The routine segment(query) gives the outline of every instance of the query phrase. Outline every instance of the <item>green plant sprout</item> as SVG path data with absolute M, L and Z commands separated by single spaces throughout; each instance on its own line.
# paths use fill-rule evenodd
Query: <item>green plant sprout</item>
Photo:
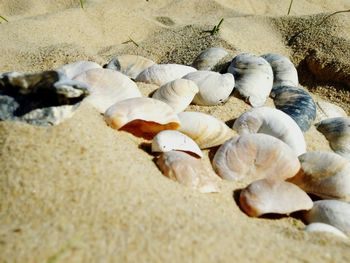
M 210 32 L 211 35 L 214 35 L 218 33 L 220 29 L 220 27 L 221 25 L 224 20 L 224 18 L 222 18 L 217 25 L 216 24 Z
M 84 8 L 84 0 L 78 0 L 80 1 L 80 5 L 83 10 Z
M 5 20 L 3 21 L 9 22 L 6 18 L 0 15 L 0 19 Z M 1 23 L 1 22 L 0 21 L 0 23 Z

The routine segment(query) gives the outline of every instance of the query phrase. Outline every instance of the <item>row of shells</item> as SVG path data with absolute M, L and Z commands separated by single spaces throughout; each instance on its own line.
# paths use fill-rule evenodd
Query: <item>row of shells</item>
M 247 53 L 239 54 L 231 60 L 226 73 L 211 71 L 228 54 L 223 48 L 210 48 L 200 53 L 191 66 L 175 64 L 158 64 L 144 57 L 132 55 L 124 55 L 114 58 L 103 67 L 93 62 L 81 61 L 63 66 L 59 69 L 31 74 L 12 72 L 0 74 L 0 119 L 25 122 L 38 125 L 56 125 L 74 114 L 82 100 L 91 104 L 102 114 L 110 127 L 152 141 L 152 150 L 157 156 L 156 164 L 166 176 L 203 193 L 218 192 L 220 178 L 233 181 L 244 180 L 250 184 L 240 192 L 239 205 L 247 215 L 257 217 L 268 213 L 289 214 L 300 210 L 304 211 L 304 221 L 311 224 L 305 230 L 312 231 L 328 231 L 343 237 L 350 234 L 350 120 L 342 108 L 329 103 L 315 103 L 309 93 L 299 86 L 297 70 L 288 58 L 277 54 L 256 55 Z M 199 112 L 184 111 L 191 103 L 203 106 L 221 105 L 227 101 L 235 89 L 252 108 L 237 118 L 231 128 L 213 116 Z M 306 152 L 306 144 L 303 133 L 315 122 L 316 127 L 329 141 L 334 152 Z M 135 82 L 144 82 L 160 86 L 150 97 L 143 97 Z M 212 160 L 212 170 L 202 163 L 203 149 L 219 147 Z M 269 95 L 273 100 L 276 108 L 264 106 Z M 308 194 L 314 195 L 323 200 L 313 202 Z

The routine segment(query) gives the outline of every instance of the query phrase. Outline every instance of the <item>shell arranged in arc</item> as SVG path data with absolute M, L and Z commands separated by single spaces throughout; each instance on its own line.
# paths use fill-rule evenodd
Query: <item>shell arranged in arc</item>
M 212 47 L 202 51 L 194 61 L 192 65 L 192 66 L 198 70 L 213 70 L 219 61 L 229 54 L 228 53 L 225 49 L 217 47 Z
M 299 127 L 296 123 L 291 117 L 280 110 L 268 107 L 256 107 L 258 108 L 253 108 L 239 116 L 234 123 L 233 128 L 239 135 L 250 133 L 262 133 L 270 135 L 277 138 L 281 140 L 291 147 L 295 152 L 298 156 L 306 152 L 306 145 L 303 133 Z
M 233 74 L 235 79 L 235 87 L 243 97 L 248 99 L 249 103 L 254 107 L 258 107 L 264 105 L 265 102 L 271 91 L 273 83 L 273 73 L 272 69 L 270 65 L 264 58 L 255 56 L 255 55 L 248 53 L 243 53 L 238 55 L 232 60 L 230 65 L 228 69 L 228 72 Z
M 213 166 L 215 171 L 223 178 L 227 180 L 239 180 L 243 179 L 251 181 L 264 178 L 284 180 L 293 176 L 300 170 L 300 164 L 296 154 L 294 152 L 289 146 L 280 140 L 269 135 L 259 133 L 257 134 L 246 134 L 234 137 L 223 144 L 216 153 L 213 160 Z
M 253 182 L 241 191 L 239 200 L 240 206 L 245 213 L 253 217 L 258 217 L 264 214 L 272 213 L 283 214 L 289 214 L 296 211 L 304 210 L 308 210 L 312 208 L 313 204 L 312 200 L 306 193 L 296 186 L 290 183 L 280 180 L 262 179 Z
M 212 106 L 220 104 L 226 101 L 231 93 L 234 87 L 234 78 L 231 74 L 227 73 L 225 74 L 221 74 L 216 72 L 208 71 L 195 71 L 197 72 L 192 72 L 184 76 L 183 79 L 191 80 L 197 84 L 199 91 L 195 96 L 193 100 L 195 104 L 207 106 Z
M 181 184 L 204 193 L 219 192 L 218 184 L 217 183 L 219 179 L 215 173 L 207 168 L 202 164 L 201 160 L 191 156 L 186 153 L 178 151 L 170 151 L 162 153 L 156 162 L 159 168 L 163 174 L 171 179 L 180 183 Z
M 94 106 L 100 113 L 104 113 L 110 106 L 117 102 L 130 98 L 141 97 L 142 95 L 137 86 L 137 85 L 126 76 L 119 72 L 113 70 L 100 68 L 102 69 L 92 69 L 84 72 L 75 77 L 74 80 L 82 82 L 88 84 L 90 87 L 90 95 L 85 99 Z
M 90 61 L 78 61 L 76 62 L 64 65 L 56 70 L 66 75 L 68 77 L 66 78 L 72 79 L 78 75 L 88 70 L 93 69 L 101 69 L 102 67 L 98 64 L 94 62 Z
M 220 145 L 228 139 L 234 136 L 235 132 L 231 129 L 222 121 L 210 115 L 198 112 L 182 112 L 178 114 L 181 125 L 179 131 L 185 134 L 194 140 L 198 145 L 202 149 L 208 148 Z
M 338 199 L 348 201 L 350 201 L 350 162 L 344 158 L 332 152 L 308 152 L 298 157 L 301 163 L 301 169 L 299 173 L 292 178 L 287 180 L 297 185 L 308 193 L 311 193 L 325 199 Z
M 141 97 L 137 98 L 133 98 L 124 100 L 116 103 L 105 111 L 105 119 L 108 125 L 114 129 L 126 131 L 138 137 L 142 137 L 146 139 L 151 139 L 159 132 L 163 130 L 171 130 L 179 128 L 180 122 L 176 114 L 170 106 L 161 101 L 149 98 Z
M 314 102 L 316 103 L 316 117 L 315 122 L 320 122 L 324 120 L 329 118 L 342 117 L 347 117 L 347 115 L 345 111 L 340 107 L 332 103 L 331 103 L 324 101 L 319 100 L 319 101 Z
M 306 226 L 305 229 L 306 232 L 318 232 L 329 233 L 345 239 L 348 239 L 348 237 L 341 231 L 337 228 L 328 224 L 316 222 L 317 223 L 312 223 Z
M 269 53 L 261 56 L 263 58 L 267 61 L 268 61 L 272 68 L 274 77 L 273 84 L 273 86 L 277 86 L 286 85 L 293 86 L 297 87 L 299 84 L 297 71 L 293 63 L 286 57 L 279 54 Z
M 199 91 L 198 87 L 193 81 L 185 79 L 178 79 L 167 83 L 163 85 L 158 89 L 155 92 L 152 97 L 152 98 L 160 100 L 166 103 L 172 107 L 176 113 L 182 112 L 192 101 L 194 97 Z
M 310 95 L 304 90 L 300 88 L 289 86 L 279 86 L 273 88 L 271 93 L 271 97 L 273 98 L 276 108 L 282 111 L 291 116 L 301 129 L 304 132 L 308 130 L 316 117 L 316 106 L 314 101 Z

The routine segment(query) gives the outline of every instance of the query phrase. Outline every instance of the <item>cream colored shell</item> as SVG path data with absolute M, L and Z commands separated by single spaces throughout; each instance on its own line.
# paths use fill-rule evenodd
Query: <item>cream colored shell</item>
M 72 79 L 78 75 L 82 73 L 91 69 L 101 69 L 102 67 L 98 64 L 94 62 L 90 61 L 78 61 L 76 62 L 64 65 L 57 69 L 57 71 L 61 72 L 67 76 L 67 78 Z
M 194 61 L 192 65 L 195 68 L 199 70 L 213 70 L 215 67 L 220 61 L 220 60 L 224 58 L 228 53 L 225 49 L 217 47 L 212 47 L 214 48 L 209 48 L 200 53 L 196 59 Z
M 329 233 L 342 238 L 347 239 L 349 238 L 341 231 L 337 228 L 328 224 L 316 222 L 317 223 L 312 223 L 306 226 L 305 229 L 306 232 L 314 232 Z
M 347 117 L 347 115 L 345 111 L 340 107 L 332 103 L 321 100 L 317 100 L 319 101 L 315 101 L 316 107 L 316 117 L 315 122 L 319 122 L 329 118 L 342 117 Z

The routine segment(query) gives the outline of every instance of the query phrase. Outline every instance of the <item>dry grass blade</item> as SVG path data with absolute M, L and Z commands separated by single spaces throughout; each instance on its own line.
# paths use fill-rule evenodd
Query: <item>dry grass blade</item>
M 130 37 L 128 38 L 130 39 L 124 42 L 122 42 L 122 44 L 126 44 L 131 42 L 132 43 L 136 46 L 139 47 L 139 44 L 136 42 Z
M 80 1 L 80 5 L 83 10 L 84 8 L 84 0 L 78 0 Z
M 5 20 L 3 21 L 9 22 L 6 18 L 0 15 L 0 19 Z M 1 22 L 0 21 L 0 23 L 1 23 Z
M 288 16 L 290 14 L 291 8 L 294 0 L 291 0 L 290 3 L 287 14 Z

